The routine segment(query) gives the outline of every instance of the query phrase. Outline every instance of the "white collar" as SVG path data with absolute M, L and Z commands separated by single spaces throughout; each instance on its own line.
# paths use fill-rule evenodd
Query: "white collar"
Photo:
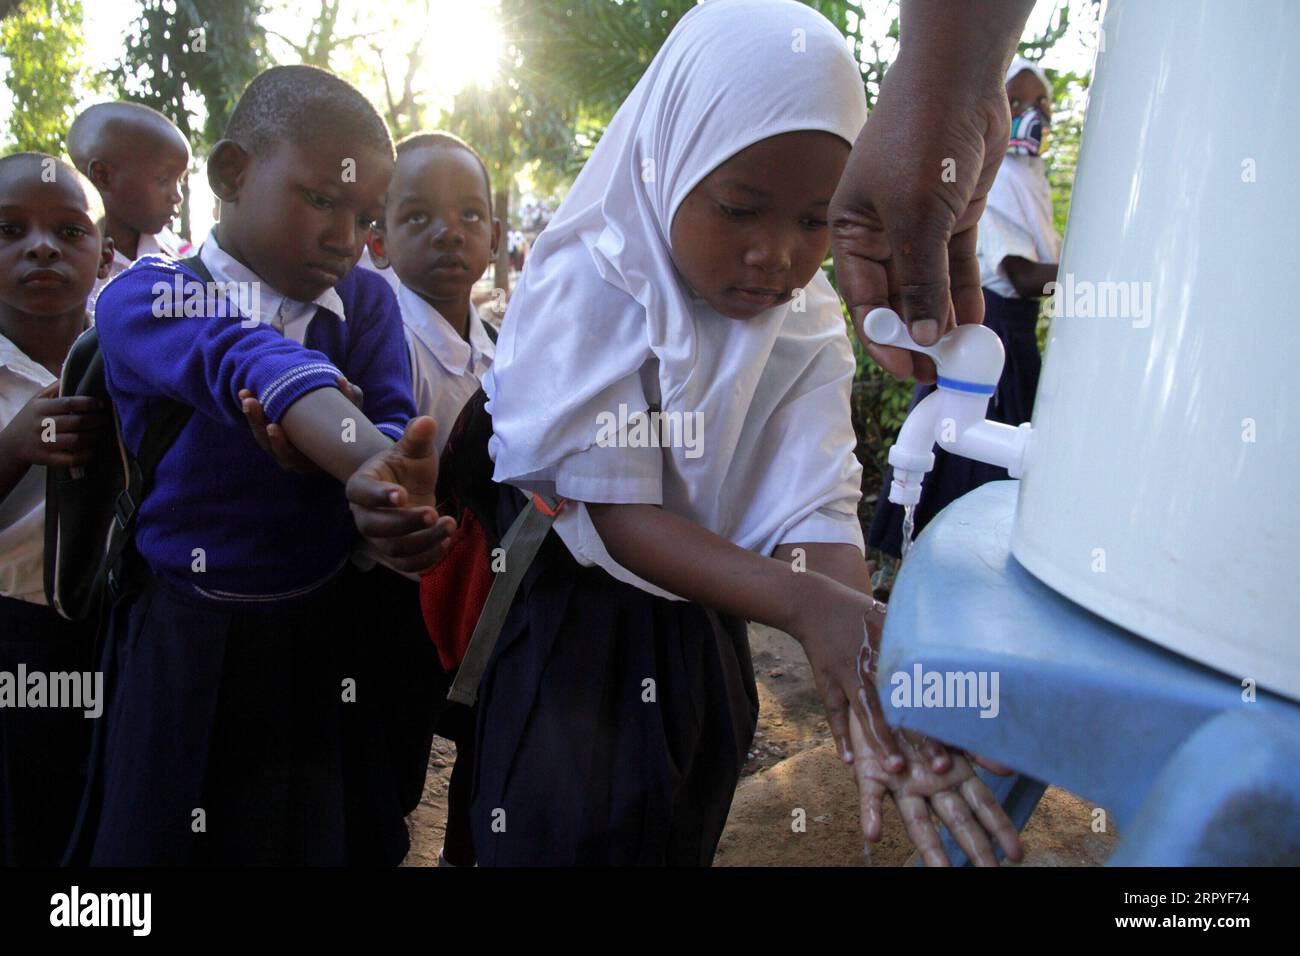
M 438 360 L 450 374 L 461 375 L 474 371 L 482 361 L 494 359 L 495 348 L 474 305 L 470 304 L 468 322 L 469 340 L 462 339 L 445 317 L 434 307 L 403 283 L 397 292 L 404 324 Z
M 257 301 L 260 321 L 270 324 L 280 307 L 287 300 L 286 311 L 300 313 L 310 308 L 313 314 L 315 306 L 323 307 L 335 315 L 342 321 L 346 321 L 345 309 L 341 299 L 334 288 L 329 288 L 309 304 L 292 300 L 272 287 L 253 271 L 220 248 L 214 227 L 198 251 L 201 259 L 217 282 L 257 283 L 259 291 Z
M 114 250 L 112 275 L 129 268 L 136 261 L 148 255 L 173 257 L 177 257 L 180 244 L 179 240 L 170 231 L 165 230 L 158 234 L 140 234 L 137 243 L 137 254 L 135 260 L 127 258 L 123 252 L 115 247 Z M 159 240 L 167 240 L 166 246 Z
M 43 389 L 59 380 L 47 368 L 34 360 L 4 335 L 0 333 L 0 368 L 8 368 L 14 373 L 32 382 Z

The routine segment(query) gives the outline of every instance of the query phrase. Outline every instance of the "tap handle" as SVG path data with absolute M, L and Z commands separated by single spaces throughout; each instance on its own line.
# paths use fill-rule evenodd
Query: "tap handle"
M 889 308 L 879 307 L 868 313 L 864 321 L 864 329 L 869 339 L 878 344 L 904 348 L 935 357 L 935 347 L 921 346 L 913 340 L 904 324 L 896 312 Z

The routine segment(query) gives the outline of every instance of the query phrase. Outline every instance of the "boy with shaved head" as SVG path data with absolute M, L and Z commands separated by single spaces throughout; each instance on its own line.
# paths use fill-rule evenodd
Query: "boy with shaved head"
M 107 273 L 108 255 L 96 223 L 104 213 L 98 192 L 76 170 L 51 156 L 21 152 L 0 159 L 0 681 L 14 681 L 0 695 L 0 865 L 56 866 L 70 834 L 80 796 L 94 707 L 15 706 L 14 691 L 29 705 L 30 680 L 36 675 L 85 674 L 92 670 L 93 625 L 66 621 L 47 605 L 42 580 L 46 467 L 85 464 L 89 433 L 107 424 L 104 413 L 90 397 L 58 397 L 58 378 L 71 344 L 88 325 L 85 303 L 96 277 Z
M 168 229 L 181 201 L 180 184 L 189 169 L 191 149 L 176 125 L 160 112 L 138 103 L 114 102 L 90 106 L 77 117 L 68 133 L 68 151 L 77 169 L 90 179 L 104 199 L 106 235 L 111 239 L 115 251 L 108 278 L 115 276 L 144 255 L 160 254 L 175 258 L 192 254 L 192 246 Z M 101 280 L 91 294 L 93 303 L 106 280 Z

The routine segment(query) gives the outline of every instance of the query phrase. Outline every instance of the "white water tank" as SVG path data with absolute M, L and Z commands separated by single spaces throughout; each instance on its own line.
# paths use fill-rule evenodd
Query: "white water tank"
M 1013 535 L 1013 554 L 1027 569 L 1064 596 L 1128 630 L 1227 674 L 1300 701 L 1300 271 L 1300 122 L 1300 3 L 1290 0 L 1190 4 L 1182 0 L 1111 0 L 1087 112 L 1051 327 Z

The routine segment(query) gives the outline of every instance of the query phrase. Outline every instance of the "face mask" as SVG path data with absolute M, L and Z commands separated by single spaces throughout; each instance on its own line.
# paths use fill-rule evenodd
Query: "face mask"
M 1039 156 L 1045 147 L 1047 125 L 1041 113 L 1035 108 L 1031 107 L 1012 120 L 1010 138 L 1007 152 L 1011 155 L 1022 155 Z

